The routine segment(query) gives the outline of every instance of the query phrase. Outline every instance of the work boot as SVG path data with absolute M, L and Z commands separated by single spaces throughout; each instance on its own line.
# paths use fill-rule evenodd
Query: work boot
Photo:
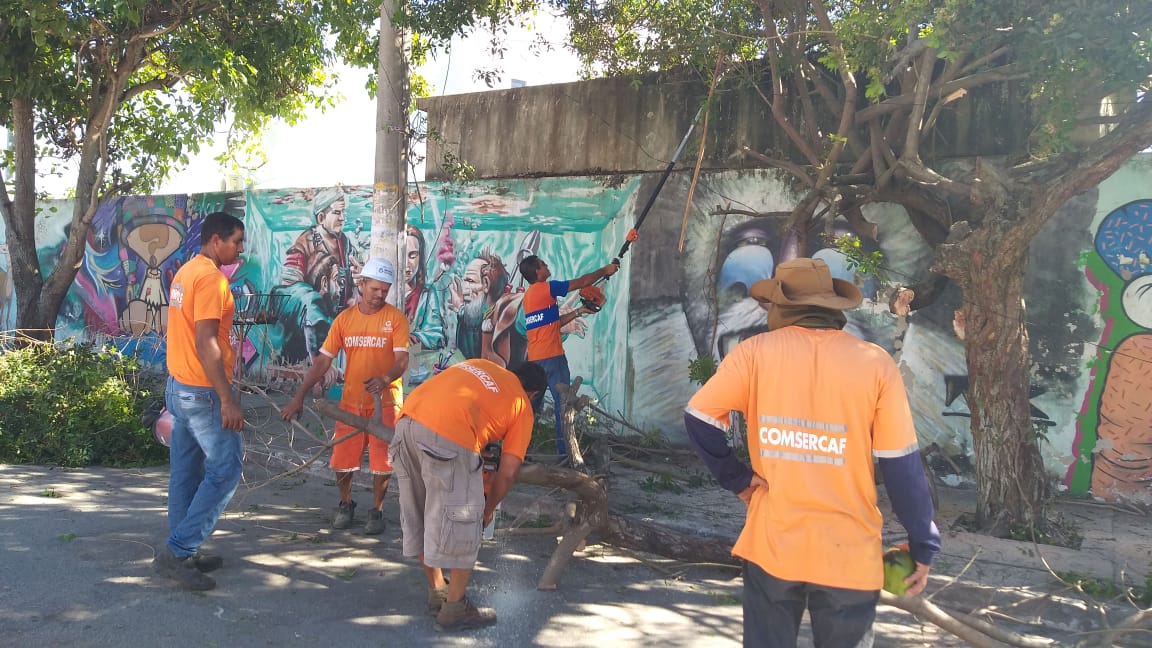
M 490 608 L 477 608 L 466 595 L 459 602 L 445 601 L 436 617 L 436 629 L 442 631 L 450 631 L 485 627 L 495 624 L 497 619 L 495 611 Z
M 153 569 L 157 574 L 176 581 L 178 586 L 182 589 L 196 591 L 206 591 L 215 588 L 215 581 L 210 577 L 202 573 L 197 569 L 192 556 L 181 558 L 174 555 L 166 544 L 163 549 L 157 554 L 152 563 Z
M 198 551 L 194 555 L 190 557 L 196 569 L 202 573 L 208 573 L 217 570 L 223 566 L 223 558 L 217 555 L 202 553 Z
M 369 517 L 365 526 L 365 535 L 378 535 L 384 532 L 385 528 L 385 523 L 383 517 L 382 512 L 374 509 L 369 512 Z
M 429 614 L 433 615 L 437 615 L 440 611 L 447 599 L 447 587 L 442 588 L 428 589 L 428 602 L 427 606 Z
M 346 529 L 350 527 L 354 519 L 356 504 L 354 500 L 346 503 L 340 501 L 333 523 L 333 528 L 338 529 Z

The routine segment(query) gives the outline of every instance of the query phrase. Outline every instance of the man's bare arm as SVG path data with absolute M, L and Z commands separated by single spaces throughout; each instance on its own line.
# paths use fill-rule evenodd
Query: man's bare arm
M 485 503 L 483 518 L 483 525 L 488 527 L 493 517 L 496 506 L 505 498 L 515 481 L 522 463 L 519 457 L 505 453 L 500 459 L 500 466 L 493 478 L 491 488 Z
M 591 285 L 596 281 L 604 277 L 610 276 L 616 273 L 620 267 L 618 262 L 612 262 L 596 270 L 569 281 L 569 290 L 578 290 Z
M 313 364 L 306 373 L 300 387 L 289 402 L 281 410 L 281 418 L 286 421 L 300 414 L 303 408 L 303 399 L 324 376 L 332 366 L 333 358 L 323 353 L 318 353 L 313 358 Z
M 374 394 L 382 394 L 386 392 L 390 384 L 402 376 L 408 368 L 409 364 L 409 353 L 406 351 L 395 351 L 395 359 L 393 364 L 389 371 L 382 376 L 371 378 L 365 382 L 366 392 Z
M 224 369 L 223 354 L 217 335 L 220 324 L 220 319 L 207 319 L 195 321 L 195 347 L 197 357 L 211 385 L 221 400 L 221 409 L 223 428 L 239 432 L 243 427 L 243 414 Z

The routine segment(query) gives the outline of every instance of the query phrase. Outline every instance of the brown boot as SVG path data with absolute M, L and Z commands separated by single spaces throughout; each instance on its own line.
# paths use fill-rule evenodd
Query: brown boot
M 477 608 L 466 596 L 459 602 L 445 601 L 436 617 L 436 628 L 441 631 L 450 631 L 485 627 L 495 624 L 497 619 L 495 611 L 490 608 Z
M 174 580 L 181 589 L 196 591 L 206 591 L 215 588 L 215 581 L 210 577 L 204 574 L 196 568 L 193 555 L 183 558 L 176 557 L 166 543 L 158 552 L 152 563 L 153 569 L 157 574 Z
M 428 603 L 427 607 L 429 614 L 434 616 L 438 614 L 447 599 L 447 587 L 442 588 L 432 589 L 428 589 Z

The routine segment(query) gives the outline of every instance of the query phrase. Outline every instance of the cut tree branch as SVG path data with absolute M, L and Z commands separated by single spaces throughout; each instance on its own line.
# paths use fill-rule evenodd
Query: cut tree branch
M 1038 200 L 1005 238 L 1026 242 L 1031 240 L 1055 212 L 1071 198 L 1097 185 L 1113 173 L 1136 154 L 1152 145 L 1152 97 L 1146 94 L 1138 101 L 1134 102 L 1122 116 L 1119 124 L 1106 135 L 1091 144 L 1081 152 L 1065 154 L 1053 168 L 1060 169 L 1047 180 L 1032 184 Z
M 814 187 L 815 183 L 810 174 L 801 166 L 789 161 L 778 158 L 774 158 L 758 152 L 746 146 L 742 146 L 741 151 L 747 156 L 755 159 L 771 167 L 778 168 L 789 172 L 804 183 L 807 187 Z
M 991 70 L 959 78 L 955 80 L 941 85 L 937 88 L 930 88 L 930 93 L 939 96 L 944 96 L 961 89 L 969 89 L 993 83 L 1016 81 L 1028 78 L 1028 74 L 1016 71 L 1019 66 L 1011 65 L 1006 65 Z M 860 110 L 856 114 L 856 124 L 862 124 L 873 119 L 908 109 L 915 103 L 915 98 L 909 93 L 905 93 Z
M 121 95 L 120 104 L 126 103 L 136 96 L 145 92 L 156 90 L 168 90 L 172 88 L 183 79 L 183 74 L 169 73 L 167 76 L 150 80 L 125 89 Z
M 902 159 L 907 162 L 917 164 L 921 161 L 919 149 L 923 132 L 923 123 L 935 60 L 935 49 L 926 49 L 921 56 L 915 68 L 916 79 L 913 96 L 914 100 L 906 131 Z
M 758 83 L 753 87 L 769 107 L 774 119 L 791 141 L 812 166 L 819 166 L 820 159 L 816 152 L 809 144 L 808 140 L 800 136 L 788 117 L 784 103 L 785 94 L 785 85 L 780 63 L 780 48 L 783 41 L 777 29 L 774 15 L 771 4 L 768 0 L 759 0 L 759 6 L 763 16 L 765 34 L 768 39 L 768 53 L 772 90 L 772 98 L 765 96 Z
M 811 6 L 820 27 L 828 31 L 827 43 L 836 57 L 844 93 L 839 123 L 833 144 L 824 164 L 820 167 L 815 189 L 819 190 L 825 187 L 847 142 L 849 132 L 855 126 L 856 105 L 858 90 L 853 67 L 850 63 L 844 46 L 832 24 L 822 0 L 811 0 Z

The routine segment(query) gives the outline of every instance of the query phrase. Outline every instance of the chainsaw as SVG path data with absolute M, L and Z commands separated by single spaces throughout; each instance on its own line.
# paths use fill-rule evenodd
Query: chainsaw
M 595 313 L 600 311 L 606 302 L 606 296 L 603 290 L 597 285 L 592 285 L 584 288 L 579 291 L 580 300 L 583 307 L 591 313 Z

